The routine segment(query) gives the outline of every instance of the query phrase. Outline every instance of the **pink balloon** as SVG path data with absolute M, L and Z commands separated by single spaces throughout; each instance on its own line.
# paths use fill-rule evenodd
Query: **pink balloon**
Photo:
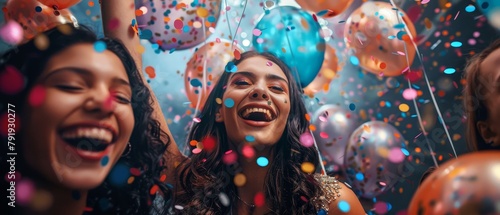
M 150 40 L 150 42 L 159 44 L 162 50 L 170 50 L 174 49 L 179 50 L 187 49 L 198 45 L 207 39 L 211 34 L 208 28 L 215 28 L 220 14 L 221 4 L 221 0 L 207 1 L 196 4 L 186 1 L 164 0 L 151 0 L 149 1 L 142 1 L 136 5 L 136 9 L 147 12 L 137 17 L 138 25 L 141 30 L 141 38 Z
M 9 44 L 14 45 L 19 44 L 23 39 L 23 30 L 20 24 L 15 21 L 11 20 L 9 20 L 5 25 L 0 28 L 0 36 L 2 40 Z

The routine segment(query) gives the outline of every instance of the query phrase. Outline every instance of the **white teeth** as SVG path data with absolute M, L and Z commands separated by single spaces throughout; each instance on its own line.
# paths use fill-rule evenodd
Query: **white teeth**
M 246 108 L 248 109 L 244 110 L 242 116 L 244 117 L 248 117 L 249 114 L 255 112 L 259 112 L 264 113 L 266 114 L 268 119 L 272 119 L 272 116 L 270 110 L 262 108 Z
M 101 128 L 75 128 L 77 129 L 73 129 L 65 131 L 60 135 L 64 138 L 70 139 L 71 138 L 92 138 L 101 140 L 107 143 L 111 143 L 112 139 L 113 139 L 113 135 L 109 130 Z

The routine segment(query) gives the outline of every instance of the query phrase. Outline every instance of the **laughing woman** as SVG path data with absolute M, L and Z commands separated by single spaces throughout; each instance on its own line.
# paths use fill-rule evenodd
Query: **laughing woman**
M 200 116 L 201 122 L 195 124 L 187 140 L 198 142 L 197 153 L 180 166 L 180 180 L 176 193 L 176 212 L 180 214 L 357 214 L 366 214 L 354 193 L 348 187 L 331 177 L 311 173 L 307 166 L 318 166 L 318 153 L 314 147 L 305 147 L 299 141 L 300 135 L 307 131 L 309 124 L 305 117 L 307 112 L 301 98 L 301 94 L 287 66 L 271 54 L 261 54 L 252 51 L 242 54 L 240 59 L 232 61 L 238 70 L 234 73 L 224 72 L 208 98 Z

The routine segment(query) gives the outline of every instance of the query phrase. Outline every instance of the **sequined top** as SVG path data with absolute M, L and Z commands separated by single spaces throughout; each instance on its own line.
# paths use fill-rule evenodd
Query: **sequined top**
M 314 174 L 315 181 L 316 180 L 317 180 L 320 186 L 321 190 L 320 194 L 312 199 L 313 204 L 314 204 L 318 211 L 318 214 L 328 214 L 330 202 L 334 201 L 340 197 L 340 191 L 341 187 L 338 180 L 334 177 L 318 174 Z

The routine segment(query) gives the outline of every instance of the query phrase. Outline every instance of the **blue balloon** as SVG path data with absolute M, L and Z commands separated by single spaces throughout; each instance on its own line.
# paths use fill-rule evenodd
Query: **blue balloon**
M 479 8 L 483 11 L 484 14 L 487 18 L 492 26 L 498 30 L 500 30 L 500 21 L 496 20 L 500 13 L 500 1 L 498 0 L 477 0 L 477 4 Z
M 325 45 L 325 41 L 320 34 L 321 27 L 308 12 L 292 6 L 280 6 L 272 9 L 266 12 L 256 26 L 256 29 L 260 30 L 261 34 L 257 37 L 254 33 L 253 40 L 253 46 L 257 52 L 270 52 L 277 56 L 289 66 L 296 80 L 300 87 L 305 87 L 314 80 L 320 70 L 324 59 Z

